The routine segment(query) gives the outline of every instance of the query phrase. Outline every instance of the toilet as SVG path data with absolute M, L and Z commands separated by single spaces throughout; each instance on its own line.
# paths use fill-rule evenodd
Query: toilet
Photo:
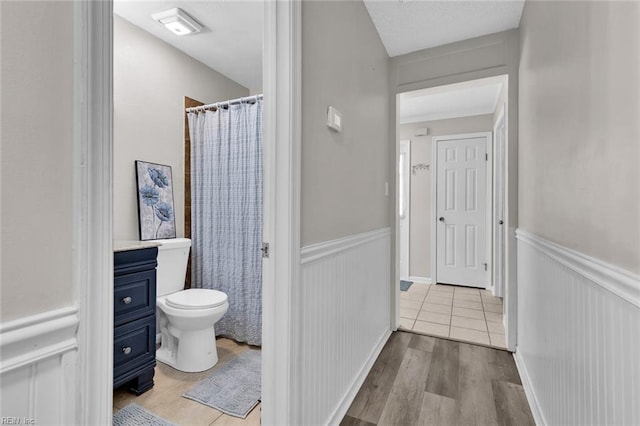
M 190 239 L 184 238 L 155 240 L 162 244 L 158 249 L 156 282 L 158 330 L 161 336 L 160 348 L 155 352 L 157 360 L 183 372 L 201 372 L 214 366 L 218 362 L 214 325 L 227 311 L 229 306 L 226 294 L 217 290 L 205 289 L 183 289 L 191 243 Z

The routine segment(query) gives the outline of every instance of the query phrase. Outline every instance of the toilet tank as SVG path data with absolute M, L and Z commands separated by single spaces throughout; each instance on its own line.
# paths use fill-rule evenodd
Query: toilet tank
M 157 297 L 162 296 L 183 290 L 186 276 L 187 266 L 191 244 L 191 240 L 186 238 L 177 238 L 173 239 L 153 240 L 163 244 L 158 247 L 156 290 Z

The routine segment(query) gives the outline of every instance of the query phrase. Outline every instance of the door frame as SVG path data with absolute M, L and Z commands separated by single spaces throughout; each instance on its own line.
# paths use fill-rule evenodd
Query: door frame
M 493 211 L 492 207 L 493 191 L 492 179 L 493 173 L 493 157 L 492 152 L 493 144 L 492 131 L 487 132 L 479 132 L 449 135 L 433 136 L 432 141 L 432 165 L 431 210 L 431 233 L 432 237 L 430 243 L 432 271 L 432 278 L 435 285 L 438 281 L 437 252 L 437 192 L 438 163 L 437 146 L 438 142 L 459 139 L 464 139 L 485 137 L 486 141 L 487 157 L 487 164 L 485 180 L 487 185 L 485 206 L 486 212 L 485 222 L 486 230 L 485 250 L 487 258 L 488 270 L 487 278 L 485 284 L 485 289 L 489 288 L 493 281 L 492 272 L 492 259 Z
M 503 177 L 502 187 L 504 200 L 503 203 L 503 215 L 506 216 L 507 207 L 506 190 L 506 172 L 506 152 L 507 148 L 506 119 L 505 105 L 503 104 L 500 109 L 493 130 L 493 164 L 496 168 L 493 172 L 493 189 L 494 193 L 493 212 L 493 230 L 492 239 L 494 240 L 492 257 L 494 260 L 492 271 L 493 278 L 492 293 L 495 296 L 504 298 L 505 294 L 506 268 L 507 258 L 505 242 L 505 238 L 499 239 L 498 234 L 500 225 L 497 223 L 500 219 L 497 209 L 498 205 L 498 191 L 499 185 L 497 172 L 497 168 L 500 164 L 499 151 L 497 144 L 498 130 L 502 127 L 504 132 L 503 143 Z M 497 258 L 498 248 L 501 248 L 503 254 L 502 277 L 502 284 L 499 286 L 496 279 L 498 271 Z M 506 217 L 503 217 L 503 237 L 506 237 L 507 233 L 504 227 L 506 224 Z
M 110 424 L 112 419 L 113 271 L 113 81 L 113 0 L 77 0 L 74 4 L 74 157 L 73 192 L 74 218 L 73 280 L 77 299 L 79 320 L 78 337 L 78 376 L 75 417 L 78 424 Z M 298 397 L 291 392 L 292 362 L 295 358 L 295 318 L 298 305 L 294 288 L 300 277 L 300 222 L 301 36 L 301 1 L 273 2 L 265 0 L 263 66 L 265 105 L 264 129 L 265 171 L 264 181 L 265 215 L 264 236 L 271 244 L 271 258 L 263 262 L 263 384 L 262 425 L 289 424 Z
M 402 146 L 407 145 L 407 163 L 405 169 L 406 175 L 405 179 L 407 180 L 405 187 L 408 187 L 408 191 L 405 195 L 406 199 L 406 203 L 405 220 L 407 221 L 406 232 L 402 232 L 402 227 L 400 231 L 400 279 L 410 280 L 410 235 L 411 187 L 411 140 L 401 140 L 399 143 L 399 148 L 402 152 Z M 398 210 L 400 216 L 400 194 L 404 189 L 400 187 L 400 183 L 399 181 Z M 407 259 L 403 259 L 402 253 L 404 253 Z M 398 163 L 398 169 L 400 172 L 400 166 Z M 400 159 L 401 154 L 400 152 L 399 157 Z

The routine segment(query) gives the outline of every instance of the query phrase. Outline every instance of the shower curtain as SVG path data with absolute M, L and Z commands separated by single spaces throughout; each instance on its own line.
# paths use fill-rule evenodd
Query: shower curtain
M 192 273 L 192 287 L 216 289 L 226 293 L 229 301 L 229 310 L 215 326 L 217 335 L 223 335 L 253 345 L 261 345 L 262 311 L 262 269 L 261 254 L 263 214 L 262 155 L 263 131 L 262 127 L 263 101 L 256 98 L 256 102 L 234 104 L 212 111 L 188 113 L 188 119 L 191 143 Z

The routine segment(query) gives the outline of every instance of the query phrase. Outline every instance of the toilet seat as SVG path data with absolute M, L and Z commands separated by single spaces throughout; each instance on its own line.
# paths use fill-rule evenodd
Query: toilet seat
M 227 301 L 227 295 L 224 293 L 216 290 L 206 289 L 188 289 L 171 294 L 166 297 L 166 304 L 171 307 L 178 309 L 192 310 L 213 308 L 225 304 Z

